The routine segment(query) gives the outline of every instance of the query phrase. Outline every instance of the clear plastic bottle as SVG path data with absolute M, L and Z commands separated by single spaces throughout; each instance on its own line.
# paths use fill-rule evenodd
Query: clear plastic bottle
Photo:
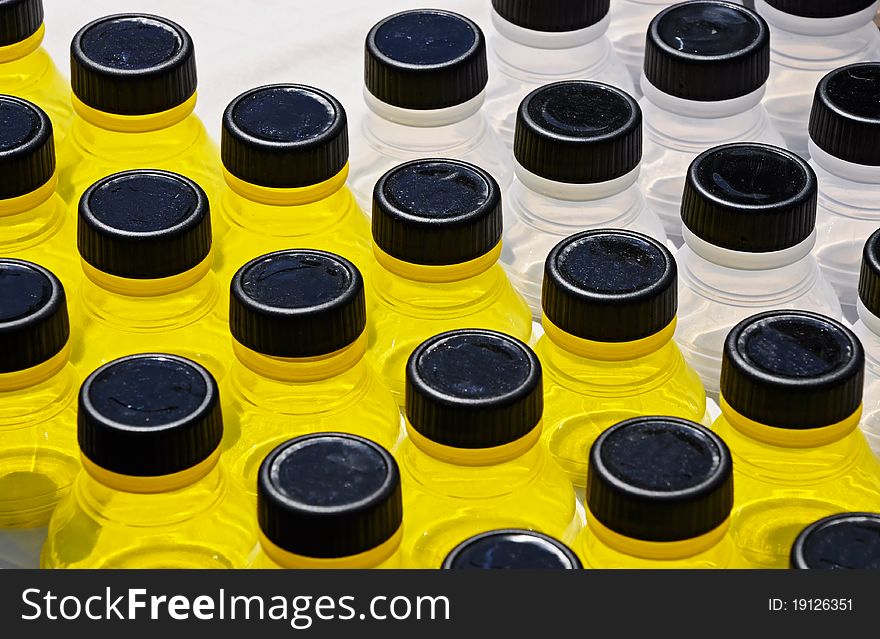
M 591 444 L 605 430 L 624 419 L 644 415 L 670 415 L 708 424 L 705 392 L 695 371 L 689 367 L 673 339 L 676 323 L 677 293 L 677 271 L 675 261 L 664 245 L 641 234 L 622 230 L 597 230 L 580 233 L 560 242 L 547 258 L 543 291 L 543 334 L 535 350 L 543 365 L 545 401 L 543 440 L 576 488 L 583 492 L 587 478 L 587 461 Z
M 44 110 L 20 98 L 0 95 L 0 256 L 26 259 L 45 266 L 61 279 L 67 289 L 73 292 L 82 275 L 76 250 L 76 221 L 68 214 L 66 204 L 56 192 L 57 178 L 52 125 Z
M 644 150 L 639 181 L 649 205 L 662 219 L 669 237 L 679 247 L 682 242 L 681 220 L 679 214 L 685 177 L 692 159 L 708 148 L 732 142 L 759 142 L 784 147 L 784 139 L 773 126 L 761 101 L 769 71 L 769 30 L 763 19 L 752 11 L 727 2 L 698 1 L 678 4 L 663 11 L 654 18 L 648 31 L 644 70 L 640 81 L 644 96 L 640 101 L 644 119 Z
M 218 256 L 215 267 L 225 285 L 242 265 L 259 255 L 288 248 L 310 248 L 331 251 L 353 261 L 363 271 L 371 262 L 369 220 L 360 209 L 346 185 L 349 168 L 348 126 L 345 109 L 332 95 L 305 85 L 277 84 L 252 89 L 235 98 L 225 110 L 221 137 L 223 170 L 226 182 L 219 210 L 224 233 L 217 236 Z
M 0 568 L 37 568 L 50 516 L 58 501 L 67 492 L 80 468 L 76 442 L 76 392 L 79 386 L 78 374 L 69 362 L 70 348 L 68 315 L 64 288 L 59 280 L 49 271 L 35 264 L 18 259 L 0 258 L 0 496 Z
M 200 120 L 193 112 L 196 102 L 196 66 L 192 39 L 182 27 L 165 18 L 144 14 L 119 14 L 98 19 L 86 25 L 75 34 L 71 44 L 71 87 L 75 116 L 59 153 L 59 194 L 74 207 L 83 192 L 97 180 L 115 172 L 137 168 L 165 169 L 185 175 L 204 187 L 212 202 L 217 201 L 222 183 L 217 148 Z
M 104 362 L 129 354 L 161 351 L 186 356 L 203 364 L 220 380 L 233 356 L 218 278 L 211 270 L 213 252 L 209 203 L 204 191 L 194 182 L 176 173 L 154 170 L 134 170 L 111 175 L 94 184 L 81 198 L 79 209 L 78 242 L 84 276 L 71 302 L 71 315 L 75 330 L 72 360 L 84 377 Z
M 731 144 L 708 150 L 694 160 L 688 172 L 681 212 L 685 244 L 676 254 L 679 271 L 679 320 L 675 337 L 685 357 L 700 376 L 710 398 L 717 399 L 724 341 L 731 328 L 746 317 L 765 310 L 784 308 L 811 310 L 839 319 L 842 312 L 834 291 L 824 277 L 811 253 L 815 242 L 816 176 L 807 163 L 791 152 L 771 146 L 751 144 Z
M 403 530 L 403 512 L 399 468 L 391 454 L 373 441 L 350 434 L 336 433 L 318 433 L 298 437 L 276 447 L 265 459 L 259 471 L 258 503 L 259 543 L 252 553 L 249 562 L 250 568 L 330 569 L 400 568 Z
M 641 97 L 640 78 L 643 71 L 645 46 L 645 35 L 652 19 L 663 9 L 677 3 L 669 0 L 611 0 L 609 13 L 610 19 L 607 34 L 620 60 L 625 64 L 635 86 L 634 97 Z
M 351 187 L 362 209 L 370 213 L 373 189 L 380 176 L 401 162 L 427 157 L 448 157 L 470 162 L 486 170 L 506 189 L 511 177 L 509 153 L 485 117 L 483 106 L 488 75 L 485 40 L 482 32 L 476 23 L 456 13 L 431 9 L 419 9 L 394 14 L 377 23 L 367 35 L 365 46 L 364 98 L 367 108 L 353 150 Z
M 853 331 L 859 339 L 865 351 L 865 372 L 862 421 L 860 425 L 873 452 L 880 458 L 880 230 L 876 230 L 868 239 L 864 247 L 859 285 L 858 314 L 859 319 L 853 325 Z
M 836 68 L 853 63 L 880 59 L 880 32 L 873 21 L 880 5 L 877 0 L 836 0 L 829 2 L 810 0 L 756 0 L 755 8 L 769 24 L 771 36 L 771 69 L 764 102 L 774 125 L 784 137 L 788 148 L 804 158 L 809 158 L 808 141 L 808 126 L 815 87 L 824 75 Z
M 541 532 L 571 544 L 583 526 L 583 511 L 563 470 L 558 466 L 540 442 L 543 402 L 541 366 L 533 351 L 517 339 L 492 331 L 469 329 L 439 334 L 420 345 L 407 363 L 406 437 L 397 454 L 403 485 L 405 521 L 403 547 L 406 565 L 418 568 L 438 568 L 455 546 L 477 533 L 504 528 L 520 528 Z
M 790 558 L 790 567 L 794 569 L 880 569 L 880 513 L 844 513 L 824 518 L 810 525 L 800 533 L 792 547 Z
M 484 569 L 495 570 L 499 569 L 528 570 L 559 569 L 581 569 L 582 565 L 576 554 L 563 543 L 547 535 L 530 530 L 516 529 L 505 529 L 486 532 L 470 537 L 453 549 L 443 562 L 442 569 Z
M 576 547 L 586 568 L 695 569 L 744 567 L 744 561 L 735 548 L 730 535 L 730 516 L 734 498 L 734 479 L 730 451 L 721 439 L 704 427 L 687 420 L 669 417 L 647 416 L 626 420 L 605 431 L 591 446 L 587 486 L 587 524 Z
M 10 94 L 27 100 L 37 105 L 47 113 L 53 124 L 56 145 L 64 138 L 73 116 L 70 98 L 70 86 L 41 44 L 45 35 L 44 14 L 42 0 L 15 0 L 0 3 L 0 94 Z
M 354 433 L 369 438 L 393 452 L 404 432 L 397 402 L 364 359 L 367 343 L 364 286 L 361 274 L 351 262 L 333 254 L 313 250 L 297 249 L 267 254 L 248 263 L 237 272 L 231 283 L 230 329 L 234 356 L 223 389 L 225 425 L 224 460 L 232 475 L 252 497 L 257 497 L 257 474 L 266 455 L 280 444 L 297 435 L 334 430 Z
M 810 124 L 810 147 L 811 164 L 818 177 L 819 191 L 816 227 L 817 243 L 814 253 L 825 275 L 837 292 L 845 315 L 850 322 L 856 322 L 857 288 L 862 251 L 866 238 L 880 226 L 880 105 L 880 63 L 867 63 L 844 67 L 828 74 L 817 86 Z
M 525 95 L 544 85 L 561 80 L 582 79 L 613 85 L 632 95 L 635 87 L 632 78 L 605 35 L 609 22 L 609 1 L 574 2 L 561 0 L 492 0 L 491 19 L 494 29 L 488 38 L 488 55 L 491 79 L 487 91 L 485 111 L 489 120 L 508 149 L 508 155 L 513 145 L 518 106 Z
M 524 98 L 517 112 L 517 131 L 514 152 L 515 179 L 505 195 L 505 229 L 501 260 L 514 284 L 527 300 L 537 321 L 541 313 L 541 283 L 547 254 L 562 239 L 587 228 L 627 228 L 639 231 L 665 243 L 666 237 L 663 225 L 655 213 L 648 209 L 637 181 L 642 149 L 642 121 L 640 107 L 629 95 L 611 86 L 585 81 L 570 81 L 551 84 L 537 89 Z
M 78 436 L 83 467 L 71 490 L 54 511 L 41 559 L 42 568 L 244 568 L 257 539 L 252 503 L 229 479 L 219 457 L 223 426 L 217 383 L 206 369 L 184 358 L 161 354 L 141 354 L 116 360 L 98 369 L 84 381 L 79 396 Z
M 806 525 L 828 515 L 853 511 L 880 511 L 880 462 L 873 456 L 858 425 L 861 414 L 864 352 L 856 336 L 841 324 L 819 314 L 794 310 L 765 312 L 740 322 L 726 340 L 721 386 L 721 414 L 712 429 L 727 442 L 733 457 L 736 490 L 731 525 L 732 539 L 752 567 L 786 568 L 794 539 Z
M 368 357 L 397 399 L 403 405 L 406 362 L 413 350 L 427 338 L 447 330 L 472 327 L 499 330 L 528 342 L 532 328 L 532 316 L 524 299 L 517 293 L 498 261 L 501 250 L 502 218 L 500 190 L 496 181 L 480 168 L 456 160 L 426 159 L 403 164 L 386 173 L 376 184 L 372 217 L 374 261 L 364 278 L 368 281 Z

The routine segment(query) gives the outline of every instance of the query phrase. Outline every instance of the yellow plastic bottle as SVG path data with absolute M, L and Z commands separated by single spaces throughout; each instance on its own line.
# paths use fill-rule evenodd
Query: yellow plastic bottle
M 399 568 L 403 515 L 399 468 L 393 457 L 386 449 L 365 438 L 343 433 L 319 433 L 297 437 L 275 448 L 266 458 L 259 471 L 258 507 L 259 543 L 252 552 L 249 568 L 326 569 Z
M 0 3 L 0 93 L 18 96 L 36 104 L 48 114 L 53 124 L 57 144 L 64 138 L 73 116 L 69 84 L 41 45 L 45 34 L 44 16 L 42 0 L 14 0 Z
M 333 96 L 319 89 L 303 85 L 279 84 L 252 89 L 234 99 L 224 112 L 221 144 L 225 185 L 220 211 L 226 234 L 218 237 L 219 253 L 215 267 L 225 283 L 246 262 L 262 254 L 289 248 L 305 247 L 330 251 L 351 260 L 364 272 L 370 262 L 369 223 L 346 185 L 349 169 L 348 125 L 345 109 Z
M 403 434 L 401 415 L 393 397 L 364 359 L 366 349 L 364 284 L 360 272 L 351 262 L 330 253 L 305 248 L 267 254 L 248 263 L 237 272 L 231 284 L 230 329 L 234 354 L 223 389 L 225 423 L 224 458 L 230 473 L 256 499 L 258 469 L 269 452 L 294 436 L 333 430 L 362 435 L 393 451 Z
M 70 307 L 76 334 L 72 359 L 84 377 L 98 366 L 115 358 L 139 352 L 168 352 L 188 357 L 205 365 L 220 380 L 232 356 L 219 282 L 212 270 L 212 242 L 210 209 L 205 193 L 196 183 L 180 175 L 160 170 L 134 170 L 111 175 L 94 184 L 81 198 L 78 219 L 78 244 L 84 276 Z
M 97 370 L 84 381 L 79 394 L 78 437 L 83 468 L 69 493 L 59 504 L 51 520 L 40 566 L 47 568 L 243 568 L 257 539 L 251 502 L 231 481 L 219 458 L 223 426 L 217 383 L 206 369 L 182 357 L 160 354 L 142 354 L 115 360 Z
M 576 554 L 563 543 L 551 537 L 534 531 L 518 529 L 490 531 L 476 535 L 462 542 L 447 556 L 442 565 L 442 569 L 505 569 L 528 570 L 557 569 L 581 569 L 582 565 Z
M 0 256 L 21 258 L 33 261 L 51 270 L 71 292 L 82 277 L 76 250 L 76 233 L 75 220 L 68 214 L 66 204 L 56 192 L 57 178 L 52 124 L 44 111 L 30 102 L 16 97 L 0 95 Z
M 67 491 L 79 469 L 76 441 L 76 393 L 79 383 L 75 370 L 69 362 L 70 348 L 68 315 L 64 288 L 59 280 L 49 271 L 35 264 L 17 259 L 0 258 L 0 568 L 36 568 L 50 515 L 58 501 Z
M 587 482 L 587 525 L 577 547 L 586 568 L 725 568 L 746 567 L 730 538 L 730 515 L 734 497 L 734 485 L 730 451 L 721 439 L 704 427 L 690 421 L 673 417 L 646 416 L 626 420 L 605 431 L 591 446 Z
M 792 547 L 790 558 L 790 568 L 795 569 L 880 569 L 880 513 L 843 513 L 824 518 L 809 525 L 800 533 Z
M 439 568 L 452 549 L 464 540 L 481 532 L 509 528 L 535 530 L 569 543 L 575 540 L 584 523 L 584 513 L 566 476 L 540 442 L 543 401 L 540 363 L 531 349 L 517 339 L 494 331 L 467 329 L 443 333 L 424 342 L 413 353 L 407 364 L 406 408 L 407 437 L 397 452 L 402 478 L 405 520 L 403 546 L 405 566 L 419 568 Z
M 802 311 L 772 311 L 752 316 L 735 326 L 726 339 L 721 377 L 721 414 L 712 427 L 727 442 L 733 456 L 737 492 L 730 526 L 733 540 L 751 566 L 787 568 L 792 543 L 806 525 L 828 515 L 850 511 L 880 511 L 880 462 L 873 456 L 859 427 L 865 352 L 855 335 L 841 324 L 819 314 Z
M 73 207 L 83 192 L 100 178 L 119 171 L 138 168 L 166 169 L 185 175 L 202 186 L 213 202 L 218 199 L 222 182 L 217 147 L 194 112 L 197 81 L 193 41 L 180 25 L 161 17 L 144 14 L 120 14 L 97 19 L 78 31 L 71 42 L 71 77 L 72 99 L 75 116 L 59 153 L 59 193 Z
M 413 350 L 426 339 L 441 332 L 459 328 L 482 328 L 500 331 L 526 341 L 530 339 L 532 327 L 531 313 L 526 302 L 514 288 L 498 262 L 501 249 L 502 215 L 500 190 L 497 182 L 485 170 L 461 161 L 442 159 L 424 159 L 401 164 L 381 177 L 374 190 L 372 220 L 374 261 L 365 275 L 368 283 L 369 359 L 402 405 L 404 398 L 406 362 Z
M 670 415 L 708 424 L 705 391 L 695 371 L 688 366 L 673 338 L 676 325 L 677 295 L 677 271 L 674 258 L 663 244 L 640 233 L 619 229 L 599 229 L 576 234 L 557 244 L 546 259 L 542 300 L 542 322 L 545 332 L 535 347 L 544 369 L 545 404 L 543 440 L 578 489 L 585 488 L 589 450 L 598 435 L 621 420 L 643 415 Z

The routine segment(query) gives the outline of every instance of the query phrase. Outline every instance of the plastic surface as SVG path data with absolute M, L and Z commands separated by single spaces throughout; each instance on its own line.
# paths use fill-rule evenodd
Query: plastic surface
M 860 426 L 873 452 L 880 459 L 880 335 L 875 330 L 880 331 L 880 320 L 860 305 L 859 314 L 863 317 L 853 325 L 853 330 L 865 349 L 865 371 L 863 397 L 863 415 Z

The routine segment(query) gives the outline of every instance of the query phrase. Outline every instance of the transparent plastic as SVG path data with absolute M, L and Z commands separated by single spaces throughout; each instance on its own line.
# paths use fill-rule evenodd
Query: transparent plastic
M 791 249 L 772 253 L 745 253 L 716 248 L 688 233 L 687 242 L 676 254 L 679 278 L 679 294 L 678 321 L 675 337 L 686 359 L 699 375 L 709 397 L 718 400 L 723 344 L 730 330 L 743 319 L 763 311 L 778 309 L 811 310 L 835 319 L 841 319 L 841 310 L 835 292 L 822 274 L 810 250 L 815 240 L 814 235 Z
M 853 326 L 853 331 L 859 339 L 865 351 L 865 373 L 863 399 L 863 412 L 860 426 L 872 451 L 880 459 L 880 319 L 865 308 L 863 304 L 858 303 L 858 314 L 860 318 Z
M 441 158 L 462 160 L 473 164 L 489 172 L 504 190 L 510 182 L 512 171 L 509 153 L 488 122 L 481 107 L 485 99 L 485 91 L 465 103 L 444 109 L 419 111 L 399 108 L 381 102 L 365 90 L 364 95 L 368 107 L 352 139 L 351 176 L 350 185 L 359 205 L 367 214 L 371 215 L 373 189 L 379 178 L 392 168 L 406 161 L 424 158 Z
M 244 568 L 256 539 L 256 519 L 251 502 L 230 480 L 222 464 L 218 464 L 200 480 L 172 492 L 148 493 L 123 492 L 100 483 L 85 471 L 80 473 L 71 491 L 58 506 L 50 523 L 48 538 L 41 557 L 41 568 Z
M 788 568 L 791 545 L 798 534 L 809 524 L 828 515 L 851 511 L 880 511 L 880 462 L 872 454 L 860 430 L 856 429 L 833 443 L 809 448 L 772 445 L 754 439 L 740 432 L 722 414 L 712 428 L 729 445 L 733 458 L 735 497 L 731 525 L 731 536 L 735 544 L 751 567 L 770 568 Z
M 697 155 L 710 148 L 732 142 L 757 142 L 784 147 L 784 139 L 772 125 L 769 116 L 761 103 L 764 88 L 739 98 L 716 102 L 701 102 L 685 100 L 660 92 L 642 75 L 641 84 L 644 95 L 640 102 L 644 120 L 643 130 L 644 140 L 640 179 L 640 184 L 649 206 L 661 217 L 668 236 L 677 247 L 682 244 L 682 236 L 680 210 L 685 178 L 688 168 Z
M 614 180 L 595 184 L 565 184 L 550 181 L 533 174 L 517 164 L 515 178 L 504 199 L 504 237 L 501 260 L 513 284 L 526 299 L 536 320 L 541 318 L 541 293 L 546 257 L 556 244 L 570 235 L 589 229 L 608 228 L 622 228 L 640 232 L 665 243 L 666 237 L 662 222 L 648 207 L 637 183 L 638 169 Z
M 784 137 L 788 148 L 805 158 L 809 158 L 808 141 L 808 127 L 811 108 L 817 83 L 830 71 L 849 64 L 880 59 L 880 31 L 872 21 L 880 4 L 876 2 L 862 11 L 836 18 L 807 18 L 788 14 L 772 7 L 763 0 L 756 0 L 755 7 L 768 23 L 771 34 L 771 69 L 764 102 L 774 124 Z
M 513 145 L 517 109 L 525 96 L 533 90 L 550 83 L 564 80 L 579 79 L 601 82 L 615 86 L 634 95 L 634 82 L 605 35 L 609 21 L 608 16 L 595 25 L 575 31 L 563 32 L 545 32 L 526 29 L 507 21 L 493 10 L 491 16 L 494 29 L 488 37 L 488 59 L 490 67 L 490 80 L 484 109 L 489 120 L 510 153 Z
M 247 568 L 256 569 L 285 569 L 286 567 L 280 565 L 267 555 L 263 548 L 258 544 L 253 550 L 249 558 Z M 386 559 L 380 563 L 370 567 L 376 569 L 398 569 L 404 567 L 400 546 L 398 549 Z
M 401 444 L 397 457 L 400 466 L 404 503 L 404 532 L 403 547 L 405 568 L 439 568 L 450 551 L 461 542 L 476 534 L 496 529 L 519 528 L 539 531 L 569 544 L 574 541 L 584 525 L 584 513 L 565 474 L 552 459 L 543 445 L 537 443 L 518 456 L 494 465 L 458 465 L 438 460 L 417 447 L 409 438 Z
M 0 568 L 36 568 L 39 564 L 39 553 L 45 538 L 50 517 L 57 503 L 68 491 L 80 467 L 76 433 L 76 399 L 79 388 L 79 376 L 69 361 L 59 371 L 26 388 L 10 388 L 4 380 L 9 375 L 0 375 Z
M 710 422 L 706 409 L 706 396 L 697 374 L 688 366 L 674 341 L 670 340 L 650 354 L 634 359 L 614 361 L 592 359 L 571 353 L 555 343 L 545 334 L 538 341 L 535 349 L 543 367 L 545 406 L 542 439 L 555 459 L 578 490 L 582 492 L 586 483 L 588 455 L 593 442 L 605 430 L 623 420 L 642 415 L 667 415 L 685 418 L 708 426 Z
M 817 236 L 817 245 L 814 252 L 823 272 L 838 294 L 844 314 L 851 323 L 857 320 L 857 292 L 862 255 L 865 241 L 880 225 L 880 167 L 858 165 L 838 159 L 821 150 L 811 140 L 810 145 L 811 159 L 810 163 L 818 177 L 818 202 L 816 226 Z
M 325 431 L 353 433 L 372 440 L 393 453 L 403 435 L 402 420 L 397 403 L 363 358 L 345 371 L 327 378 L 309 381 L 297 380 L 297 369 L 308 365 L 289 360 L 290 377 L 285 380 L 269 378 L 256 372 L 236 358 L 231 364 L 221 394 L 224 410 L 224 460 L 231 474 L 247 493 L 256 499 L 257 477 L 260 465 L 272 450 L 289 439 L 302 435 Z
M 372 283 L 367 288 L 368 345 L 367 357 L 401 406 L 404 401 L 405 379 L 405 366 L 412 351 L 425 340 L 439 333 L 460 328 L 481 328 L 495 330 L 511 335 L 525 342 L 529 341 L 532 328 L 531 313 L 525 301 L 516 291 L 499 264 L 495 263 L 486 270 L 472 277 L 451 282 L 429 283 L 408 279 L 390 271 L 374 261 L 364 280 Z
M 222 379 L 232 358 L 231 341 L 220 304 L 221 294 L 218 276 L 209 271 L 196 281 L 172 293 L 161 295 L 138 295 L 137 280 L 129 280 L 133 290 L 127 295 L 109 290 L 84 276 L 70 304 L 73 345 L 72 361 L 84 377 L 104 363 L 125 355 L 148 352 L 170 353 L 186 357 L 206 367 L 218 381 Z

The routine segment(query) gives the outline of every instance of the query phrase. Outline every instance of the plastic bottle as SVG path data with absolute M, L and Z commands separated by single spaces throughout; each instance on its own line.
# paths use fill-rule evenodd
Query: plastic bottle
M 369 220 L 359 208 L 346 185 L 349 168 L 347 116 L 343 106 L 330 94 L 309 86 L 290 84 L 276 84 L 252 89 L 235 98 L 225 109 L 221 138 L 223 169 L 226 182 L 220 206 L 220 216 L 228 232 L 218 236 L 219 255 L 215 267 L 225 285 L 243 264 L 260 255 L 282 249 L 302 247 L 332 251 L 351 260 L 361 269 L 366 269 L 371 260 Z
M 582 565 L 574 552 L 561 542 L 551 537 L 531 530 L 515 529 L 505 529 L 486 532 L 470 537 L 454 548 L 443 562 L 442 569 L 503 569 L 526 570 L 561 569 L 581 569 Z
M 606 429 L 627 418 L 645 415 L 672 415 L 710 424 L 706 411 L 706 394 L 695 371 L 688 366 L 673 339 L 676 323 L 677 293 L 677 271 L 675 261 L 664 245 L 641 234 L 622 230 L 595 230 L 576 234 L 559 243 L 547 257 L 543 291 L 544 311 L 542 321 L 544 331 L 535 349 L 544 369 L 545 408 L 542 440 L 578 490 L 585 489 L 589 449 L 595 439 Z
M 609 23 L 609 0 L 578 2 L 561 0 L 492 0 L 491 21 L 494 28 L 488 39 L 488 53 L 491 81 L 488 88 L 485 110 L 489 120 L 508 149 L 512 148 L 518 108 L 523 97 L 535 89 L 552 82 L 571 79 L 582 79 L 613 85 L 633 95 L 634 84 L 629 72 L 618 57 L 605 34 Z
M 477 533 L 506 528 L 520 528 L 542 532 L 570 544 L 583 527 L 583 511 L 566 476 L 540 442 L 543 399 L 540 364 L 534 353 L 518 339 L 492 331 L 469 329 L 442 333 L 422 343 L 407 363 L 406 437 L 397 454 L 403 485 L 405 521 L 403 547 L 408 567 L 437 568 L 458 543 Z
M 861 414 L 864 352 L 856 336 L 841 324 L 818 314 L 794 310 L 760 313 L 737 324 L 726 340 L 721 382 L 721 414 L 712 429 L 727 442 L 733 456 L 736 490 L 731 525 L 732 539 L 752 567 L 788 567 L 791 545 L 804 526 L 827 515 L 851 511 L 880 511 L 880 462 L 873 456 L 858 425 Z
M 146 14 L 121 14 L 100 18 L 86 25 L 75 34 L 71 44 L 71 77 L 72 99 L 75 116 L 59 153 L 59 193 L 73 207 L 83 192 L 97 180 L 112 173 L 137 168 L 167 169 L 185 175 L 202 186 L 214 202 L 222 185 L 217 148 L 193 110 L 196 103 L 196 69 L 193 43 L 189 35 L 181 26 L 164 18 Z
M 854 332 L 859 339 L 865 351 L 865 377 L 863 395 L 863 410 L 861 427 L 872 450 L 880 458 L 880 228 L 867 239 L 864 247 L 859 285 L 859 298 L 857 304 L 859 320 L 852 326 Z
M 645 35 L 652 19 L 663 9 L 677 3 L 668 0 L 612 0 L 609 13 L 610 18 L 607 34 L 620 60 L 625 64 L 635 86 L 634 96 L 641 97 L 640 78 L 643 71 L 645 46 Z
M 531 314 L 526 303 L 513 287 L 497 259 L 501 251 L 502 219 L 500 188 L 492 177 L 478 167 L 454 160 L 426 159 L 403 164 L 385 174 L 376 185 L 372 217 L 374 261 L 366 276 L 368 283 L 368 357 L 399 403 L 403 404 L 406 362 L 413 350 L 427 338 L 447 330 L 470 327 L 498 330 L 528 342 L 532 329 Z
M 723 441 L 707 429 L 686 419 L 651 416 L 626 420 L 605 431 L 591 446 L 587 486 L 587 526 L 582 534 L 578 548 L 586 568 L 730 568 L 744 566 L 730 538 L 730 515 L 734 497 L 734 481 L 730 452 Z
M 822 79 L 817 87 L 810 123 L 810 142 L 811 166 L 815 169 L 819 184 L 816 257 L 824 273 L 837 292 L 845 315 L 850 322 L 856 321 L 857 288 L 863 244 L 866 238 L 880 226 L 880 84 L 880 62 L 844 67 L 832 72 Z
M 351 434 L 335 433 L 319 433 L 295 438 L 275 448 L 260 467 L 258 496 L 259 544 L 251 556 L 250 568 L 321 569 L 399 568 L 401 562 L 400 545 L 403 533 L 403 515 L 399 468 L 390 453 L 374 442 Z
M 880 513 L 844 513 L 824 518 L 810 525 L 799 534 L 791 550 L 790 567 L 794 569 L 880 569 Z
M 876 0 L 837 0 L 830 2 L 811 0 L 756 0 L 755 8 L 769 24 L 771 35 L 771 69 L 764 102 L 774 125 L 784 137 L 788 148 L 805 158 L 809 158 L 808 141 L 808 125 L 815 87 L 825 74 L 847 64 L 880 59 L 880 32 L 873 20 L 880 5 Z
M 510 180 L 511 168 L 505 146 L 495 133 L 484 114 L 483 106 L 488 76 L 485 41 L 482 31 L 473 21 L 456 13 L 431 9 L 418 9 L 394 14 L 377 23 L 368 33 L 365 44 L 364 97 L 367 108 L 359 130 L 353 154 L 352 189 L 363 210 L 370 212 L 372 192 L 377 180 L 388 170 L 402 162 L 427 157 L 449 157 L 473 163 L 488 171 L 505 189 Z
M 73 116 L 69 95 L 70 91 L 69 84 L 41 45 L 45 34 L 44 16 L 42 0 L 12 0 L 0 4 L 0 93 L 15 95 L 36 104 L 48 114 L 52 121 L 57 144 L 63 139 Z
M 58 276 L 69 290 L 73 291 L 82 276 L 75 249 L 76 237 L 75 221 L 68 214 L 66 205 L 56 192 L 57 178 L 52 124 L 44 111 L 23 99 L 0 95 L 0 256 L 27 259 L 46 266 Z
M 58 501 L 67 491 L 79 469 L 75 434 L 76 422 L 75 396 L 79 383 L 75 370 L 69 362 L 70 348 L 68 315 L 64 288 L 59 280 L 49 271 L 35 264 L 18 259 L 0 258 L 0 496 L 0 568 L 34 568 L 38 567 L 40 549 L 45 539 L 49 518 Z
M 524 98 L 517 112 L 517 130 L 514 151 L 515 179 L 505 195 L 505 227 L 502 260 L 513 282 L 526 298 L 536 320 L 541 315 L 541 285 L 545 259 L 555 244 L 569 235 L 588 228 L 628 228 L 642 232 L 661 241 L 667 240 L 663 225 L 655 213 L 648 209 L 637 182 L 642 146 L 642 120 L 640 107 L 629 95 L 611 86 L 583 81 L 558 82 L 538 89 Z
M 694 160 L 688 172 L 681 212 L 685 244 L 676 254 L 679 271 L 679 320 L 675 337 L 690 365 L 697 371 L 710 397 L 717 400 L 724 340 L 732 327 L 746 317 L 765 310 L 784 308 L 811 310 L 839 319 L 842 313 L 835 293 L 822 274 L 811 252 L 815 242 L 816 178 L 809 166 L 793 153 L 767 145 L 731 144 L 708 150 Z
M 197 360 L 221 380 L 232 357 L 229 334 L 221 303 L 221 290 L 217 276 L 211 271 L 212 253 L 211 217 L 206 193 L 195 183 L 181 175 L 159 170 L 134 170 L 107 176 L 88 189 L 79 203 L 78 242 L 84 276 L 70 307 L 76 331 L 72 360 L 84 377 L 101 364 L 118 357 L 139 352 L 170 352 Z
M 268 453 L 293 436 L 323 431 L 339 430 L 364 436 L 393 451 L 403 433 L 398 404 L 364 359 L 367 344 L 364 286 L 361 274 L 351 262 L 330 253 L 299 249 L 267 254 L 248 263 L 235 274 L 231 286 L 230 328 L 234 356 L 223 390 L 225 425 L 224 459 L 232 475 L 246 491 L 256 498 L 258 469 Z
M 682 243 L 680 211 L 683 184 L 690 164 L 697 155 L 708 148 L 731 142 L 759 142 L 784 147 L 784 139 L 773 126 L 761 101 L 769 71 L 769 30 L 763 19 L 752 11 L 731 3 L 699 1 L 677 4 L 661 12 L 652 20 L 648 33 L 641 86 L 644 96 L 640 101 L 644 119 L 644 149 L 640 182 L 650 207 L 658 213 L 670 238 L 678 246 Z
M 257 538 L 251 502 L 233 485 L 219 460 L 223 426 L 216 382 L 206 369 L 182 357 L 160 354 L 141 354 L 119 359 L 102 366 L 85 380 L 79 394 L 78 436 L 83 468 L 69 494 L 58 505 L 50 523 L 48 538 L 40 560 L 42 568 L 243 568 Z

